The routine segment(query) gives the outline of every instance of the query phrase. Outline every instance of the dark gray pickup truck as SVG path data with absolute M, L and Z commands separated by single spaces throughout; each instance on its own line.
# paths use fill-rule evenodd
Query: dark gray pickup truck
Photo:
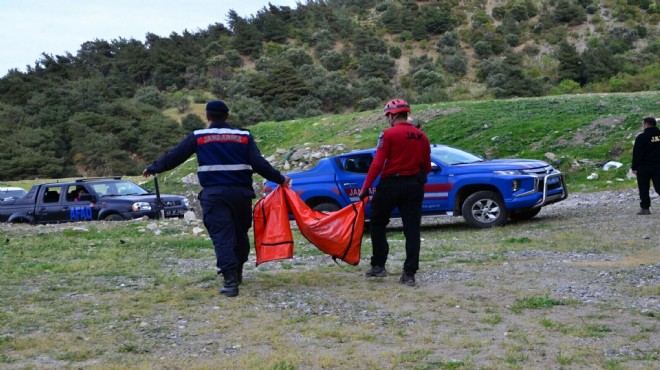
M 38 224 L 83 221 L 104 220 L 113 221 L 128 220 L 144 217 L 157 218 L 161 209 L 165 217 L 182 217 L 189 208 L 189 202 L 184 196 L 162 194 L 159 205 L 157 195 L 142 188 L 131 181 L 123 180 L 119 177 L 112 178 L 91 178 L 79 179 L 68 182 L 59 182 L 34 185 L 26 195 L 21 198 L 0 201 L 0 222 L 25 223 Z

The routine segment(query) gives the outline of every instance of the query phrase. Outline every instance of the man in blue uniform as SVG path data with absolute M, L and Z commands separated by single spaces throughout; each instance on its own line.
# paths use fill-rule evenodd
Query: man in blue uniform
M 207 229 L 214 245 L 217 267 L 224 280 L 220 293 L 225 296 L 234 297 L 239 293 L 238 285 L 242 282 L 243 264 L 247 261 L 250 249 L 248 231 L 252 224 L 252 199 L 256 197 L 252 185 L 252 173 L 256 172 L 268 180 L 281 184 L 288 185 L 290 180 L 273 167 L 261 154 L 249 130 L 231 127 L 227 122 L 229 118 L 229 108 L 222 100 L 210 101 L 206 106 L 206 117 L 210 124 L 208 128 L 196 130 L 188 134 L 182 141 L 143 171 L 145 177 L 173 169 L 185 161 L 193 154 L 197 154 L 199 182 L 203 189 L 198 196 L 202 207 L 204 225 Z
M 657 126 L 657 120 L 653 117 L 645 117 L 642 122 L 643 132 L 637 136 L 634 143 L 631 168 L 637 179 L 640 201 L 640 210 L 637 215 L 649 215 L 651 202 L 649 193 L 650 189 L 650 182 L 652 181 L 656 193 L 660 194 L 660 130 Z

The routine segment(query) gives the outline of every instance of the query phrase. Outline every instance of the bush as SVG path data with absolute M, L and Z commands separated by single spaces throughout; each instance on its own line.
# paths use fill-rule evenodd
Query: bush
M 186 112 L 190 107 L 190 100 L 186 97 L 182 97 L 176 101 L 176 105 L 177 111 L 181 114 Z
M 389 49 L 389 54 L 391 58 L 397 59 L 401 57 L 402 53 L 402 51 L 400 47 L 396 46 L 391 46 Z
M 382 101 L 376 98 L 372 97 L 370 97 L 359 100 L 356 109 L 359 111 L 366 111 L 375 109 L 379 107 L 382 103 Z
M 520 44 L 520 38 L 518 35 L 512 34 L 508 34 L 506 37 L 506 41 L 509 46 L 514 47 Z
M 575 81 L 567 79 L 560 82 L 558 86 L 553 87 L 550 91 L 550 95 L 573 94 L 579 92 L 581 87 L 579 83 Z
M 329 71 L 336 71 L 342 68 L 344 64 L 344 59 L 342 55 L 338 52 L 334 50 L 329 50 L 321 55 L 319 59 L 320 63 L 324 67 Z
M 256 98 L 244 96 L 238 96 L 234 99 L 232 111 L 233 122 L 243 127 L 265 121 L 268 117 L 265 111 L 265 108 L 262 102 Z
M 152 86 L 147 86 L 137 90 L 134 97 L 136 101 L 143 104 L 147 104 L 160 109 L 164 108 L 167 104 L 168 100 L 167 96 L 159 91 L 156 87 Z
M 238 51 L 232 49 L 224 52 L 224 55 L 230 67 L 234 68 L 238 68 L 243 66 L 243 60 L 240 55 Z
M 467 56 L 463 53 L 457 53 L 452 55 L 447 56 L 444 60 L 444 67 L 446 71 L 454 75 L 461 76 L 467 74 L 468 61 Z
M 290 107 L 282 108 L 283 107 L 278 107 L 273 110 L 273 120 L 278 121 L 282 121 L 294 119 L 296 118 L 297 114 L 296 110 Z
M 319 116 L 323 114 L 321 108 L 322 102 L 318 98 L 311 96 L 306 96 L 301 98 L 297 105 L 296 109 L 298 117 L 310 117 Z
M 184 116 L 181 122 L 183 128 L 187 131 L 192 131 L 206 127 L 206 123 L 197 115 L 192 113 L 185 116 Z

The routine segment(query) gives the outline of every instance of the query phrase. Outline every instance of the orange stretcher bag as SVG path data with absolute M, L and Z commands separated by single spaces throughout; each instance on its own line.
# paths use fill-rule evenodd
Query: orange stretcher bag
M 293 258 L 293 237 L 289 222 L 289 213 L 284 191 L 279 190 L 279 185 L 275 190 L 266 197 L 259 200 L 256 204 L 253 211 L 255 248 L 257 259 L 256 264 L 258 265 L 264 262 L 282 259 Z
M 288 216 L 288 211 L 292 213 L 302 235 L 323 252 L 352 265 L 358 265 L 360 258 L 361 244 L 364 228 L 366 200 L 353 203 L 335 212 L 321 212 L 310 209 L 294 191 L 287 187 L 279 186 L 270 194 L 255 205 L 254 220 L 255 245 L 257 256 L 257 265 L 264 262 L 284 258 L 291 258 L 293 254 L 293 241 Z

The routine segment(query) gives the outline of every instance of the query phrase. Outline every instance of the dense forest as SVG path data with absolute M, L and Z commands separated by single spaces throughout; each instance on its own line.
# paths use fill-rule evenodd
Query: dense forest
M 44 55 L 24 72 L 12 69 L 0 82 L 0 181 L 39 177 L 95 176 L 137 173 L 190 130 L 205 125 L 202 119 L 191 112 L 190 106 L 216 97 L 227 101 L 232 108 L 233 122 L 244 126 L 267 120 L 283 121 L 295 118 L 380 108 L 389 97 L 402 97 L 414 103 L 536 96 L 593 92 L 620 92 L 660 90 L 660 10 L 655 0 L 426 0 L 309 0 L 294 7 L 268 5 L 246 19 L 230 9 L 223 24 L 219 22 L 194 32 L 173 33 L 167 38 L 148 33 L 143 41 L 132 39 L 94 40 L 83 43 L 75 55 Z M 176 108 L 183 116 L 179 122 L 162 114 L 167 108 Z

